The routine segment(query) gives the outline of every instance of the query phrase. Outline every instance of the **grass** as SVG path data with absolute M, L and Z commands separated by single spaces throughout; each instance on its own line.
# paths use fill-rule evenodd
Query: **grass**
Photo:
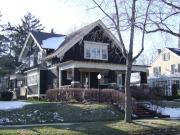
M 105 121 L 120 120 L 123 118 L 123 114 L 116 109 L 116 108 L 109 104 L 91 104 L 87 105 L 83 104 L 69 104 L 61 103 L 37 102 L 39 103 L 35 103 L 27 105 L 20 109 L 17 109 L 0 111 L 0 118 L 5 118 L 6 120 L 7 121 L 3 124 L 25 124 L 46 123 L 50 123 L 69 122 L 77 122 L 98 121 Z
M 42 127 L 24 128 L 15 129 L 11 128 L 4 129 L 0 129 L 0 134 L 5 135 L 23 134 L 28 135 L 45 134 L 49 134 L 53 135 L 53 134 L 74 135 L 144 135 L 171 135 L 180 133 L 180 122 L 175 120 L 152 119 L 145 119 L 143 120 L 134 120 L 133 123 L 127 124 L 129 123 L 125 123 L 121 120 L 122 121 L 98 122 L 86 122 L 69 126 L 46 126 Z

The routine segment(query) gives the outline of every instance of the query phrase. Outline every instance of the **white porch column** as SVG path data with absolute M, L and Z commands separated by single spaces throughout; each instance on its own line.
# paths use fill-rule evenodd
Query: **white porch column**
M 59 89 L 62 85 L 62 72 L 60 66 L 59 69 Z
M 172 96 L 172 80 L 170 80 L 170 83 L 169 92 L 168 96 Z

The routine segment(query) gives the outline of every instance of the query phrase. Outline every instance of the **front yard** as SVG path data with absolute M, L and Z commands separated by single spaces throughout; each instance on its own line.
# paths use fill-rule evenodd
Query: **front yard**
M 32 102 L 33 103 L 27 105 L 22 108 L 9 110 L 0 110 L 0 125 L 7 125 L 22 124 L 26 124 L 47 123 L 52 123 L 71 122 L 75 122 L 104 121 L 121 120 L 123 117 L 123 113 L 119 112 L 116 108 L 111 105 L 107 104 L 97 104 L 95 103 L 86 105 L 84 104 L 72 104 L 58 103 L 40 102 L 36 103 Z
M 14 129 L 12 128 L 0 129 L 0 134 L 5 135 L 13 135 L 18 134 L 33 135 L 40 134 L 45 135 L 43 134 L 50 135 L 56 134 L 71 135 L 175 135 L 180 133 L 180 122 L 178 121 L 173 120 L 153 119 L 147 119 L 145 120 L 134 120 L 132 124 L 124 123 L 121 119 L 120 121 L 102 122 L 84 122 L 67 126 L 68 125 L 60 126 L 61 125 L 54 126 L 50 126 L 22 128 Z

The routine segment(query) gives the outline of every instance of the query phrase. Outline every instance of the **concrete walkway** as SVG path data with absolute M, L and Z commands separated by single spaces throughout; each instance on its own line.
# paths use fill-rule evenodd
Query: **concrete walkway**
M 45 124 L 34 124 L 20 125 L 0 125 L 0 129 L 5 128 L 21 128 L 32 127 L 36 127 L 49 126 L 68 126 L 76 124 L 80 124 L 78 123 L 49 123 Z

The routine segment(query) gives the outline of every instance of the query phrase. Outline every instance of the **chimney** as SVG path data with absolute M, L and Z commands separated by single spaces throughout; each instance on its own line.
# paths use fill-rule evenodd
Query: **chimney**
M 157 49 L 158 55 L 161 53 L 161 49 Z
M 179 31 L 178 44 L 178 48 L 180 48 L 180 23 L 179 25 Z

